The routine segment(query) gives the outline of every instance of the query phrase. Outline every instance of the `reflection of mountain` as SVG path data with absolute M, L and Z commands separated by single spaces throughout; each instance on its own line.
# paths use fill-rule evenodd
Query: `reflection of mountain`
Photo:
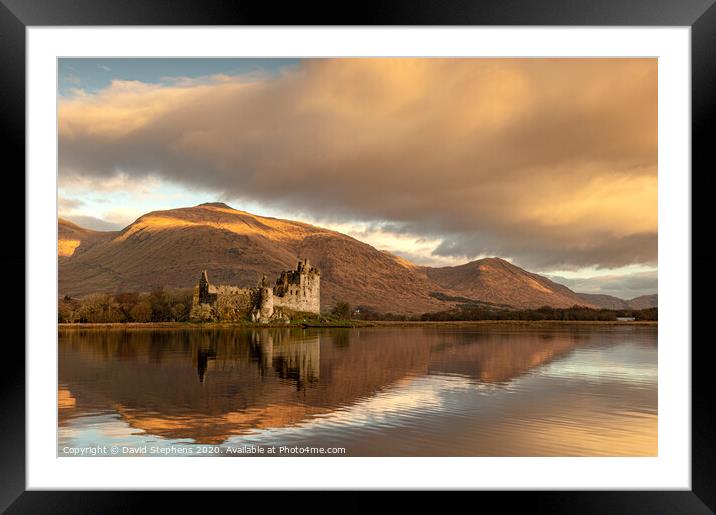
M 569 337 L 556 338 L 552 335 L 526 335 L 516 338 L 514 333 L 467 335 L 461 333 L 461 338 L 469 341 L 450 341 L 433 350 L 428 368 L 430 373 L 455 374 L 463 375 L 482 383 L 506 383 L 534 368 L 561 357 L 572 350 L 584 338 L 572 333 Z
M 584 338 L 577 332 L 552 332 L 548 334 L 480 330 L 477 334 L 429 328 L 417 328 L 409 330 L 376 329 L 309 331 L 297 329 L 152 331 L 148 330 L 112 331 L 72 330 L 60 332 L 59 376 L 61 384 L 60 424 L 75 416 L 92 411 L 110 410 L 118 412 L 132 427 L 166 438 L 190 438 L 202 443 L 221 443 L 230 435 L 247 433 L 253 430 L 291 425 L 360 401 L 399 381 L 430 373 L 459 374 L 478 382 L 505 383 L 534 368 L 570 352 Z M 351 337 L 360 334 L 360 343 L 351 345 Z

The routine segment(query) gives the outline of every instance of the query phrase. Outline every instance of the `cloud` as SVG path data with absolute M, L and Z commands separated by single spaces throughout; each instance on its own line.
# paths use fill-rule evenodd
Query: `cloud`
M 308 219 L 307 222 L 334 230 L 353 237 L 378 249 L 403 258 L 415 264 L 429 266 L 452 266 L 464 264 L 464 259 L 437 255 L 434 251 L 435 247 L 441 244 L 441 240 L 422 237 L 417 234 L 412 234 L 386 223 L 371 223 L 367 224 L 345 223 L 336 223 L 329 220 L 314 220 Z M 306 217 L 296 217 L 301 220 Z
M 343 221 L 388 222 L 398 231 L 440 240 L 433 255 L 471 258 L 485 254 L 512 257 L 517 264 L 539 268 L 593 266 L 616 267 L 632 263 L 656 263 L 657 219 L 657 60 L 651 59 L 313 59 L 273 77 L 216 77 L 151 84 L 118 80 L 102 91 L 62 98 L 59 109 L 59 159 L 61 179 L 108 179 L 120 174 L 133 179 L 151 176 L 284 209 Z
M 137 196 L 146 196 L 155 195 L 161 185 L 161 181 L 158 177 L 151 175 L 137 177 L 124 173 L 117 173 L 107 177 L 89 175 L 69 174 L 60 174 L 58 185 L 61 190 L 72 192 L 74 196 L 80 195 L 118 193 L 129 194 Z
M 108 223 L 118 227 L 123 228 L 129 225 L 140 217 L 145 213 L 135 207 L 124 207 L 122 208 L 115 209 L 104 213 L 104 218 Z
M 477 255 L 511 256 L 517 263 L 534 270 L 575 269 L 591 266 L 610 269 L 633 264 L 657 264 L 657 232 L 644 232 L 621 236 L 596 230 L 587 232 L 588 238 L 580 238 L 570 232 L 583 230 L 576 226 L 564 231 L 553 231 L 546 234 L 542 230 L 531 231 L 529 227 L 506 229 L 511 237 L 504 237 L 504 232 L 492 231 L 488 230 L 479 234 L 463 234 L 447 237 L 434 249 L 433 254 L 440 256 L 464 256 L 470 258 Z
M 114 231 L 123 229 L 128 224 L 117 223 L 90 216 L 82 215 L 72 215 L 64 216 L 60 215 L 61 218 L 64 218 L 78 225 L 83 228 L 101 231 Z
M 657 271 L 647 271 L 628 274 L 618 274 L 584 278 L 568 278 L 557 276 L 548 276 L 554 281 L 567 286 L 573 290 L 582 293 L 590 293 L 611 295 L 624 299 L 631 299 L 643 295 L 658 293 L 658 275 Z
M 63 78 L 64 82 L 70 84 L 78 85 L 82 82 L 81 81 L 80 77 L 72 73 L 68 73 L 70 74 L 66 74 Z
M 74 198 L 70 198 L 60 195 L 58 198 L 58 209 L 60 212 L 65 211 L 72 211 L 83 206 L 84 202 L 78 199 Z

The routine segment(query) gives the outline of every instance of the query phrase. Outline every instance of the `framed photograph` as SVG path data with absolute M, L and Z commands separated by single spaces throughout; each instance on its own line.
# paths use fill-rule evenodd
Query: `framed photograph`
M 11 190 L 25 215 L 24 234 L 11 235 L 3 257 L 9 275 L 25 266 L 25 347 L 9 344 L 3 453 L 2 507 L 10 513 L 141 511 L 144 501 L 135 490 L 349 490 L 462 490 L 527 502 L 537 512 L 712 513 L 716 506 L 709 348 L 694 331 L 706 318 L 716 255 L 696 242 L 693 229 L 710 227 L 713 216 L 694 196 L 711 191 L 713 159 L 706 133 L 714 114 L 716 8 L 708 2 L 568 2 L 451 4 L 436 6 L 396 4 L 345 20 L 325 12 L 319 25 L 309 12 L 277 14 L 221 4 L 202 10 L 188 1 L 167 9 L 158 2 L 133 6 L 0 0 L 0 55 L 5 153 L 18 159 Z M 7 294 L 8 314 L 20 301 Z

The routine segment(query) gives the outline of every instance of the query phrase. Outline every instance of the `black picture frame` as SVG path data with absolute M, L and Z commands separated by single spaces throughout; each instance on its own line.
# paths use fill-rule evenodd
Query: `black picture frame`
M 5 191 L 18 203 L 5 219 L 6 238 L 14 244 L 0 246 L 0 260 L 8 281 L 16 282 L 20 270 L 33 274 L 25 265 L 25 226 L 18 218 L 25 210 L 25 30 L 27 26 L 138 25 L 514 25 L 589 26 L 598 25 L 639 26 L 691 26 L 692 62 L 692 278 L 692 414 L 692 487 L 691 491 L 479 492 L 480 497 L 499 502 L 503 509 L 520 505 L 534 512 L 565 513 L 716 513 L 716 411 L 712 407 L 715 390 L 712 374 L 710 341 L 704 329 L 709 318 L 709 293 L 716 290 L 716 251 L 706 238 L 695 239 L 698 232 L 708 235 L 714 221 L 713 210 L 704 197 L 714 190 L 716 160 L 709 130 L 716 122 L 716 0 L 469 0 L 432 2 L 421 0 L 350 4 L 335 3 L 332 7 L 299 3 L 278 6 L 266 3 L 205 0 L 0 0 L 0 126 L 3 130 L 1 175 Z M 18 344 L 20 336 L 6 333 L 0 404 L 3 409 L 3 421 L 0 425 L 0 509 L 12 513 L 102 513 L 118 511 L 133 513 L 148 510 L 147 499 L 160 493 L 116 492 L 53 492 L 25 491 L 25 349 Z M 374 500 L 356 492 L 339 493 L 341 511 L 362 511 L 374 504 Z M 268 495 L 275 508 L 288 493 L 240 493 L 242 505 L 249 499 L 265 503 Z M 189 509 L 193 501 L 186 494 L 175 492 L 161 500 L 167 512 L 174 503 Z M 25 304 L 25 295 L 15 286 L 13 294 L 1 296 L 11 310 Z M 234 499 L 237 493 L 213 492 L 211 505 Z M 424 494 L 415 492 L 406 503 L 425 504 Z

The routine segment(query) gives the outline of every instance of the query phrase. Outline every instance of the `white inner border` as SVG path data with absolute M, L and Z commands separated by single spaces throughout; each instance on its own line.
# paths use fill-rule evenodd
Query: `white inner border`
M 128 489 L 345 488 L 582 489 L 690 489 L 691 428 L 690 423 L 691 299 L 690 182 L 690 28 L 482 28 L 257 28 L 224 27 L 206 28 L 63 28 L 31 27 L 27 29 L 27 302 L 27 489 Z M 176 56 L 224 56 L 283 57 L 332 56 L 641 57 L 659 57 L 659 303 L 659 456 L 648 458 L 462 458 L 193 458 L 187 457 L 91 458 L 57 457 L 57 423 L 56 302 L 57 264 L 56 131 L 57 57 Z

